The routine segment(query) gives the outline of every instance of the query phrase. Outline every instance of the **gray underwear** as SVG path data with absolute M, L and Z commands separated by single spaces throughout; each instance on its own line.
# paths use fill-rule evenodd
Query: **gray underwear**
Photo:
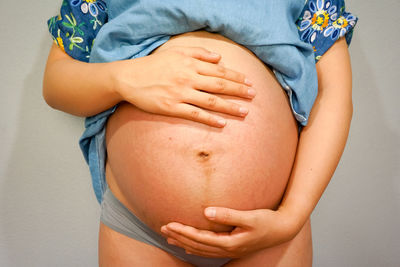
M 122 234 L 134 239 L 161 249 L 167 252 L 181 260 L 200 267 L 217 267 L 222 266 L 232 259 L 226 258 L 210 258 L 186 254 L 184 249 L 168 244 L 165 238 L 151 229 L 123 205 L 112 193 L 108 186 L 107 187 L 101 205 L 101 222 L 110 228 Z

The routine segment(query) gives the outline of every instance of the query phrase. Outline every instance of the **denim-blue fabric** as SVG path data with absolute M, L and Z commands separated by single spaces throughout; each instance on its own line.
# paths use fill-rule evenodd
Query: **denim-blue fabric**
M 108 20 L 108 10 L 105 0 L 63 0 L 61 6 L 59 15 L 51 17 L 47 22 L 48 28 L 54 41 L 62 50 L 73 58 L 81 61 L 88 62 L 94 41 L 100 29 Z M 306 0 L 304 8 L 296 23 L 301 37 L 301 40 L 312 45 L 314 50 L 315 60 L 318 61 L 321 57 L 333 44 L 339 38 L 345 36 L 348 44 L 350 44 L 353 30 L 357 22 L 358 18 L 345 10 L 345 4 L 344 0 Z
M 49 29 L 58 45 L 73 57 L 86 62 L 90 57 L 90 62 L 108 62 L 145 56 L 169 39 L 173 35 L 200 29 L 221 34 L 253 51 L 259 58 L 272 68 L 278 80 L 288 94 L 293 112 L 300 125 L 306 125 L 308 117 L 317 93 L 317 81 L 315 62 L 340 36 L 345 36 L 350 44 L 352 30 L 357 20 L 355 16 L 344 12 L 344 0 L 310 0 L 305 2 L 298 0 L 246 0 L 221 0 L 217 1 L 207 0 L 171 0 L 167 1 L 145 0 L 116 0 L 108 1 L 106 6 L 104 1 L 64 0 L 61 15 L 48 21 Z M 109 116 L 115 111 L 116 107 L 85 120 L 86 129 L 80 140 L 80 145 L 85 158 L 89 165 L 94 189 L 97 198 L 100 203 L 106 188 L 104 168 L 106 156 L 105 137 L 105 125 Z
M 307 118 L 317 93 L 317 79 L 312 46 L 300 40 L 296 23 L 304 7 L 304 2 L 297 0 L 270 0 L 266 1 L 254 0 L 221 0 L 217 1 L 207 0 L 187 1 L 177 0 L 164 1 L 126 0 L 113 0 L 108 3 L 108 10 L 109 22 L 102 27 L 96 38 L 90 58 L 90 62 L 105 62 L 146 56 L 153 50 L 165 42 L 173 35 L 202 29 L 211 32 L 216 32 L 248 48 L 273 69 L 280 83 L 289 93 L 290 101 L 296 119 L 303 125 L 307 123 Z

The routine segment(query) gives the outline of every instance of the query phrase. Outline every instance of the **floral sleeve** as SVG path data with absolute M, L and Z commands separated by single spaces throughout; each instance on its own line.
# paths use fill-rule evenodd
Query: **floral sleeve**
M 352 14 L 345 11 L 345 5 L 344 0 L 307 0 L 301 16 L 297 22 L 298 27 L 301 40 L 311 44 L 314 49 L 316 63 L 320 58 L 340 37 L 345 37 L 348 45 L 350 46 L 353 30 L 357 22 L 358 18 Z
M 72 57 L 78 60 L 88 62 L 92 46 L 95 38 L 102 25 L 107 22 L 107 7 L 105 2 L 101 0 L 63 0 L 59 15 L 51 18 L 47 22 L 49 30 L 55 43 L 65 52 Z

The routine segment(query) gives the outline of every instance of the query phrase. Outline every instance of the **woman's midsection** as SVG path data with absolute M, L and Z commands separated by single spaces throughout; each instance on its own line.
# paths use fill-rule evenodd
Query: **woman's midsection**
M 108 156 L 106 170 L 107 181 L 111 189 L 120 200 L 145 223 L 158 232 L 161 225 L 175 221 L 201 228 L 217 231 L 225 231 L 231 228 L 207 221 L 203 215 L 204 208 L 208 206 L 220 206 L 243 210 L 263 208 L 276 208 L 283 194 L 291 171 L 297 144 L 297 126 L 290 109 L 286 95 L 269 69 L 248 50 L 219 35 L 205 32 L 194 32 L 173 37 L 152 53 L 156 53 L 170 46 L 199 46 L 221 54 L 224 65 L 229 68 L 243 73 L 252 81 L 257 94 L 253 100 L 221 95 L 221 97 L 249 108 L 249 113 L 245 119 L 220 113 L 216 114 L 227 119 L 227 125 L 221 129 L 182 119 L 146 113 L 127 103 L 122 103 L 108 121 L 106 131 L 107 150 Z

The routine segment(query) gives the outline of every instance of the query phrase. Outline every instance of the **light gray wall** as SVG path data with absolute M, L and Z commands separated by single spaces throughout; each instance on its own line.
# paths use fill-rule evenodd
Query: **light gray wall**
M 61 1 L 9 1 L 1 0 L 0 6 L 0 114 L 0 266 L 97 266 L 97 241 L 99 208 L 91 188 L 89 173 L 77 144 L 83 125 L 83 120 L 50 109 L 41 98 L 41 84 L 46 58 L 51 42 L 45 23 L 47 18 L 56 13 Z M 354 115 L 349 141 L 341 162 L 332 181 L 313 215 L 314 255 L 315 266 L 400 266 L 400 170 L 399 139 L 400 135 L 399 102 L 400 95 L 397 80 L 399 74 L 400 23 L 399 18 L 400 0 L 347 0 L 347 8 L 360 17 L 351 48 L 354 82 Z

